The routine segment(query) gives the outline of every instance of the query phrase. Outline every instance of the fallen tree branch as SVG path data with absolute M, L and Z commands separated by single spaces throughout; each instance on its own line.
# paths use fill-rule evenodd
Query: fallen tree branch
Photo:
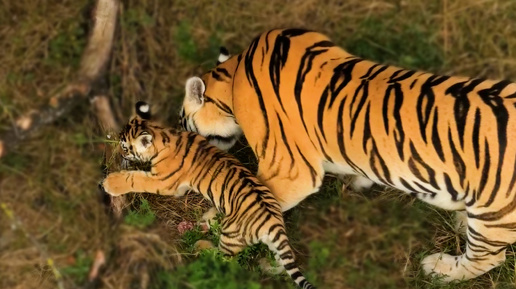
M 102 80 L 111 53 L 116 24 L 117 14 L 119 4 L 119 0 L 98 0 L 95 8 L 92 13 L 93 17 L 93 28 L 90 34 L 87 46 L 84 51 L 81 60 L 80 67 L 74 81 L 68 85 L 62 90 L 52 97 L 47 104 L 37 109 L 27 112 L 15 121 L 12 128 L 0 134 L 0 158 L 2 158 L 18 146 L 20 142 L 28 138 L 41 127 L 53 122 L 69 113 L 72 109 L 86 99 L 94 88 L 98 81 Z
M 108 96 L 102 95 L 97 95 L 92 98 L 92 107 L 102 132 L 107 139 L 115 140 L 115 136 L 120 130 L 120 126 L 115 118 L 115 114 L 110 104 Z M 104 147 L 104 151 L 102 164 L 102 168 L 104 176 L 110 173 L 110 172 L 120 170 L 120 168 L 125 168 L 127 164 L 123 162 L 119 154 L 117 154 L 112 145 L 106 144 Z M 117 220 L 121 218 L 123 209 L 130 205 L 125 195 L 114 197 L 107 194 L 100 189 L 99 192 L 105 204 L 110 207 L 111 211 Z M 120 167 L 117 166 L 121 163 Z

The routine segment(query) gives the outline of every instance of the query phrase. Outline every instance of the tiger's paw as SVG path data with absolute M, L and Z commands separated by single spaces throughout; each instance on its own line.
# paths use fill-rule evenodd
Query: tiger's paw
M 123 188 L 123 184 L 125 183 L 125 178 L 123 174 L 119 173 L 111 173 L 104 180 L 103 179 L 99 185 L 99 186 L 104 192 L 113 196 L 118 196 L 123 194 L 126 193 Z
M 269 259 L 265 258 L 261 258 L 258 262 L 259 266 L 262 271 L 267 273 L 271 275 L 278 275 L 286 271 L 284 267 L 282 266 L 276 265 L 271 262 L 270 261 Z
M 371 180 L 365 177 L 359 176 L 354 176 L 351 182 L 350 187 L 356 192 L 363 192 L 369 190 L 375 183 Z
M 445 282 L 451 282 L 451 281 L 464 279 L 466 277 L 463 271 L 459 267 L 461 256 L 452 256 L 448 254 L 436 253 L 431 255 L 424 258 L 421 263 L 424 272 L 428 275 L 443 276 L 442 281 Z

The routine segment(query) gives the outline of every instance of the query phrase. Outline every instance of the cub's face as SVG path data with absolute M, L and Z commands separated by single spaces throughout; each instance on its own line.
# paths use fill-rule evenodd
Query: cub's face
M 186 82 L 185 96 L 182 108 L 180 112 L 180 123 L 183 129 L 195 132 L 205 137 L 214 145 L 223 150 L 227 150 L 233 146 L 242 134 L 242 132 L 233 115 L 229 107 L 216 99 L 217 95 L 231 93 L 223 90 L 229 85 L 224 85 L 215 80 L 208 80 L 208 91 L 203 81 L 198 77 L 192 77 Z
M 130 161 L 137 161 L 144 162 L 149 161 L 155 154 L 155 149 L 153 145 L 153 137 L 150 131 L 145 129 L 145 121 L 138 118 L 133 118 L 125 127 L 120 135 L 120 148 L 122 157 Z

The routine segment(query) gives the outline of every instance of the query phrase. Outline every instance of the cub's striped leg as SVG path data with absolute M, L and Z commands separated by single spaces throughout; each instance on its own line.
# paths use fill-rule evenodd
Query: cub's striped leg
M 505 253 L 507 245 L 516 241 L 516 234 L 510 230 L 502 228 L 497 228 L 483 221 L 477 219 L 469 218 L 467 230 L 467 242 L 466 253 L 460 256 L 452 256 L 447 254 L 439 253 L 434 254 L 427 257 L 422 261 L 423 270 L 428 274 L 444 274 L 443 281 L 448 282 L 455 280 L 465 280 L 473 278 L 482 274 L 498 266 L 505 261 Z
M 221 234 L 219 240 L 219 249 L 224 255 L 229 256 L 234 256 L 244 249 L 245 247 L 255 243 L 246 241 L 243 226 L 235 223 L 235 219 L 238 218 L 238 213 L 237 215 L 227 216 L 222 220 L 221 225 Z

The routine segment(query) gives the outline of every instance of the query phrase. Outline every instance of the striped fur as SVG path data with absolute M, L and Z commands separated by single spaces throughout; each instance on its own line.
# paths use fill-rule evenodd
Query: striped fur
M 446 281 L 472 278 L 482 274 L 504 262 L 506 246 L 516 241 L 516 84 L 512 82 L 439 75 L 379 64 L 351 55 L 319 33 L 299 29 L 270 30 L 253 40 L 249 47 L 199 78 L 190 78 L 189 83 L 201 88 L 202 93 L 188 85 L 181 114 L 183 127 L 209 137 L 216 144 L 227 149 L 243 134 L 259 160 L 258 178 L 275 194 L 283 210 L 288 210 L 319 189 L 325 173 L 357 175 L 358 187 L 367 187 L 375 183 L 394 187 L 444 209 L 467 211 L 467 250 L 462 256 L 434 254 L 422 260 L 426 273 L 443 273 Z
M 263 185 L 242 165 L 233 157 L 210 144 L 204 137 L 192 132 L 180 132 L 143 118 L 151 116 L 148 110 L 142 112 L 140 108 L 148 108 L 147 104 L 140 102 L 136 105 L 138 115 L 130 120 L 120 134 L 120 143 L 123 157 L 132 161 L 151 162 L 151 171 L 122 171 L 109 174 L 101 185 L 107 193 L 117 196 L 131 192 L 143 192 L 166 195 L 181 196 L 190 189 L 201 194 L 212 203 L 217 210 L 224 215 L 221 225 L 221 232 L 219 248 L 224 254 L 235 255 L 247 246 L 263 242 L 276 254 L 280 263 L 300 288 L 314 288 L 304 277 L 296 264 L 293 251 L 287 237 L 280 206 L 268 188 Z

